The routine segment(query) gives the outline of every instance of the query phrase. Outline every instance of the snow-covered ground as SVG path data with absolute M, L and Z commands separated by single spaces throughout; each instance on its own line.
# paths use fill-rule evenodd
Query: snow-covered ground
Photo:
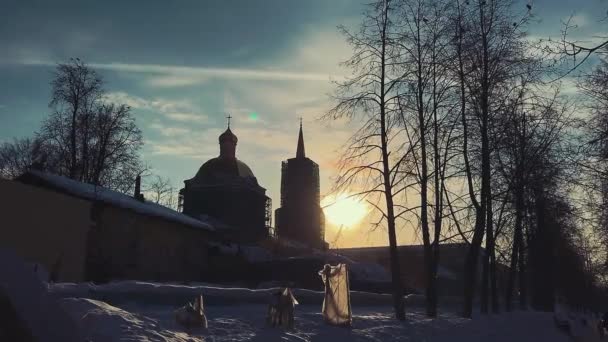
M 556 329 L 550 314 L 533 312 L 506 314 L 488 317 L 479 317 L 473 320 L 462 319 L 450 314 L 443 315 L 437 319 L 427 319 L 419 310 L 409 311 L 406 322 L 399 322 L 392 318 L 390 307 L 368 307 L 354 308 L 353 325 L 351 329 L 328 326 L 324 324 L 318 306 L 306 305 L 297 306 L 294 331 L 266 327 L 264 322 L 266 306 L 253 304 L 234 306 L 210 306 L 205 310 L 210 324 L 208 329 L 195 329 L 188 331 L 178 326 L 174 321 L 173 311 L 176 307 L 166 306 L 149 306 L 132 303 L 118 308 L 103 302 L 87 299 L 63 299 L 62 304 L 74 318 L 80 321 L 85 334 L 93 341 L 117 341 L 121 340 L 138 341 L 329 341 L 516 341 L 570 341 L 567 336 Z
M 444 310 L 438 319 L 429 319 L 424 316 L 422 307 L 415 301 L 409 300 L 407 319 L 404 323 L 393 319 L 391 306 L 385 295 L 355 293 L 353 297 L 353 328 L 330 327 L 324 323 L 320 312 L 322 308 L 317 302 L 321 294 L 313 291 L 299 290 L 295 294 L 303 304 L 296 307 L 295 328 L 291 330 L 265 327 L 266 305 L 262 302 L 272 290 L 253 290 L 202 285 L 188 286 L 130 282 L 93 287 L 87 284 L 68 285 L 60 284 L 51 287 L 51 293 L 60 298 L 60 304 L 81 326 L 84 334 L 92 341 L 308 341 L 448 341 L 515 341 L 519 342 L 538 341 L 574 341 L 557 329 L 552 313 L 518 312 L 476 317 L 472 320 L 462 319 L 454 312 Z M 209 329 L 186 330 L 175 323 L 173 313 L 179 304 L 169 304 L 168 298 L 176 299 L 202 291 L 206 304 L 205 312 L 209 321 Z M 578 317 L 573 317 L 574 331 L 581 337 L 578 341 L 596 341 L 591 328 L 585 328 Z M 225 302 L 221 298 L 233 298 Z M 157 301 L 156 295 L 164 298 Z

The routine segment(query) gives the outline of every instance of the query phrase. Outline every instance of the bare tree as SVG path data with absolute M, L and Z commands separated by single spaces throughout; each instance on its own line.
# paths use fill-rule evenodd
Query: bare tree
M 446 184 L 446 172 L 447 160 L 452 157 L 453 136 L 455 125 L 456 112 L 453 105 L 454 83 L 450 74 L 447 61 L 451 59 L 448 17 L 450 13 L 449 2 L 420 0 L 402 0 L 398 2 L 400 18 L 397 44 L 400 50 L 402 76 L 399 101 L 402 124 L 406 132 L 408 147 L 416 151 L 412 154 L 415 167 L 414 182 L 418 184 L 420 197 L 420 210 L 418 216 L 424 251 L 427 315 L 435 318 L 437 314 L 437 287 L 436 283 L 439 258 L 439 246 L 444 215 L 444 195 Z
M 155 203 L 174 209 L 176 208 L 175 197 L 175 190 L 173 187 L 169 178 L 162 177 L 158 175 L 150 176 L 151 180 L 145 181 L 144 191 L 149 199 Z
M 396 91 L 400 81 L 397 49 L 391 44 L 393 25 L 392 19 L 394 2 L 390 0 L 380 0 L 372 3 L 365 15 L 360 29 L 356 34 L 352 34 L 342 27 L 342 31 L 354 51 L 353 56 L 343 64 L 352 70 L 352 77 L 338 85 L 335 97 L 337 105 L 324 116 L 325 121 L 345 118 L 361 120 L 361 126 L 350 140 L 341 163 L 340 175 L 337 180 L 336 189 L 355 188 L 359 191 L 354 195 L 363 196 L 379 212 L 381 217 L 377 225 L 385 223 L 388 229 L 389 251 L 393 291 L 394 310 L 397 319 L 404 320 L 403 286 L 400 271 L 400 265 L 397 247 L 396 220 L 411 209 L 395 203 L 396 196 L 402 195 L 407 187 L 400 175 L 406 165 L 408 153 L 397 153 L 403 150 L 403 145 L 398 142 L 399 120 Z
M 128 192 L 132 189 L 136 175 L 144 168 L 139 157 L 139 151 L 143 143 L 142 135 L 128 106 L 104 102 L 103 82 L 100 76 L 80 59 L 71 59 L 69 63 L 59 64 L 52 85 L 53 89 L 51 103 L 54 111 L 43 123 L 38 136 L 55 156 L 58 163 L 51 171 L 84 182 L 108 187 L 123 192 Z
M 143 144 L 142 134 L 128 106 L 121 104 L 106 103 L 103 98 L 102 81 L 96 72 L 79 59 L 71 59 L 69 63 L 59 64 L 52 85 L 52 94 L 51 105 L 54 110 L 43 122 L 35 137 L 18 140 L 12 143 L 5 143 L 0 149 L 0 170 L 4 176 L 15 177 L 28 170 L 35 164 L 41 169 L 87 183 L 103 186 L 125 193 L 132 192 L 135 177 L 145 169 L 138 154 Z
M 84 139 L 81 145 L 81 155 L 86 156 L 88 152 L 86 138 L 88 131 L 88 118 L 96 103 L 101 98 L 103 81 L 97 73 L 78 58 L 71 58 L 68 63 L 58 64 L 51 86 L 52 86 L 52 94 L 49 106 L 54 109 L 54 115 L 64 120 L 68 137 L 68 144 L 64 148 L 66 155 L 65 159 L 67 174 L 70 178 L 82 180 L 82 175 L 78 175 L 78 148 L 77 144 L 79 124 L 84 126 L 80 129 Z M 80 163 L 85 163 L 83 157 Z
M 6 142 L 0 145 L 0 176 L 9 179 L 13 179 L 35 166 L 36 163 L 43 163 L 46 154 L 44 151 L 44 146 L 38 139 L 26 138 L 19 139 L 16 139 L 12 142 Z
M 130 189 L 135 175 L 144 169 L 139 158 L 139 151 L 143 143 L 141 131 L 137 126 L 128 106 L 111 104 L 101 104 L 93 117 L 93 128 L 89 145 L 91 160 L 88 164 L 87 177 L 86 181 L 92 183 L 125 190 Z
M 511 98 L 502 109 L 498 125 L 500 131 L 495 133 L 497 168 L 506 185 L 507 201 L 511 201 L 515 218 L 510 248 L 510 267 L 505 296 L 506 309 L 511 311 L 512 299 L 515 286 L 515 279 L 518 279 L 519 298 L 520 308 L 527 307 L 527 262 L 530 254 L 545 247 L 540 244 L 532 248 L 528 245 L 529 237 L 540 231 L 535 228 L 546 226 L 540 222 L 541 216 L 536 215 L 538 224 L 534 225 L 533 208 L 544 206 L 537 201 L 543 201 L 546 184 L 556 187 L 551 182 L 555 183 L 556 174 L 566 169 L 561 148 L 567 128 L 571 124 L 569 106 L 559 97 L 559 88 L 549 89 L 540 86 L 538 81 L 529 76 L 535 73 L 530 72 L 516 89 Z M 536 273 L 541 274 L 545 271 L 534 264 Z
M 511 85 L 509 81 L 523 72 L 519 67 L 524 59 L 524 45 L 522 37 L 525 19 L 515 20 L 511 1 L 480 0 L 476 1 L 458 2 L 454 26 L 455 35 L 454 40 L 457 64 L 455 68 L 461 91 L 461 110 L 463 130 L 463 156 L 469 196 L 475 212 L 475 222 L 474 229 L 465 263 L 464 306 L 463 315 L 470 318 L 472 314 L 472 306 L 477 280 L 477 268 L 481 245 L 485 237 L 488 254 L 494 253 L 492 194 L 492 166 L 491 125 L 493 117 L 504 100 L 504 94 L 508 94 Z M 481 297 L 483 311 L 487 310 L 487 295 Z M 487 286 L 487 276 L 483 276 L 483 287 Z M 476 189 L 475 179 L 480 181 L 480 188 Z
M 600 41 L 596 43 L 581 42 L 572 39 L 571 32 L 578 27 L 573 21 L 573 14 L 563 24 L 561 31 L 561 39 L 556 41 L 549 39 L 539 41 L 540 48 L 552 58 L 552 64 L 559 66 L 563 64 L 567 66 L 564 72 L 562 71 L 558 79 L 566 76 L 570 74 L 586 62 L 591 56 L 596 55 L 604 59 L 608 54 L 608 36 L 592 37 Z M 603 22 L 608 18 L 604 17 Z
M 582 131 L 578 153 L 583 157 L 575 160 L 579 167 L 582 177 L 582 186 L 588 198 L 584 205 L 591 212 L 589 224 L 593 227 L 604 247 L 604 264 L 608 266 L 608 129 L 608 64 L 606 57 L 602 57 L 598 65 L 578 83 L 578 88 L 583 96 L 585 109 L 590 113 L 581 124 Z M 604 273 L 608 273 L 608 267 L 604 267 Z

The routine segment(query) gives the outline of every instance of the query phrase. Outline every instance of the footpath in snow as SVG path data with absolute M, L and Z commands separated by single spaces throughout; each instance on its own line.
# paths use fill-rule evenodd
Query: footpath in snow
M 427 319 L 417 300 L 410 298 L 406 322 L 398 322 L 393 318 L 390 296 L 365 293 L 353 293 L 353 328 L 330 327 L 323 322 L 320 303 L 323 294 L 314 291 L 296 290 L 296 295 L 302 304 L 296 307 L 294 330 L 265 327 L 266 303 L 272 289 L 254 290 L 203 285 L 191 286 L 128 282 L 96 286 L 85 284 L 58 284 L 50 287 L 50 292 L 59 299 L 60 304 L 81 327 L 84 334 L 92 341 L 329 341 L 333 342 L 342 341 L 508 341 L 524 342 L 531 341 L 574 341 L 557 329 L 551 313 L 527 312 L 504 313 L 499 315 L 479 316 L 472 320 L 460 318 L 453 312 L 444 313 L 437 319 Z M 203 293 L 210 328 L 187 330 L 174 323 L 174 310 L 198 293 Z M 591 329 L 587 329 L 580 335 L 590 335 L 576 340 L 583 341 L 597 341 L 596 337 L 591 336 Z

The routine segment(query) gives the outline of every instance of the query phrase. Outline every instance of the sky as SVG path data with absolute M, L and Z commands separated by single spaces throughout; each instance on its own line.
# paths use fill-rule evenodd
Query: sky
M 55 64 L 74 56 L 83 59 L 103 76 L 108 100 L 129 104 L 144 136 L 143 158 L 159 176 L 169 177 L 176 188 L 181 188 L 184 180 L 193 177 L 202 163 L 219 154 L 218 136 L 226 127 L 226 115 L 232 115 L 231 129 L 238 136 L 237 157 L 249 165 L 273 202 L 274 210 L 279 206 L 281 161 L 295 156 L 299 119 L 303 118 L 304 134 L 307 156 L 320 164 L 322 196 L 330 191 L 336 172 L 336 162 L 341 147 L 349 137 L 356 122 L 323 122 L 317 119 L 331 107 L 332 82 L 350 73 L 338 64 L 349 57 L 351 50 L 337 30 L 337 26 L 356 27 L 364 7 L 362 0 L 276 0 L 170 1 L 1 0 L 0 5 L 0 142 L 31 135 L 49 112 L 50 82 Z M 572 34 L 581 40 L 590 40 L 606 31 L 608 23 L 599 21 L 607 16 L 608 0 L 543 0 L 533 2 L 534 19 L 530 25 L 530 37 L 558 37 L 564 20 L 571 16 L 578 27 Z M 338 243 L 339 247 L 388 244 L 382 229 L 371 233 L 366 219 L 360 224 L 343 230 Z M 417 243 L 413 229 L 406 227 L 397 233 L 401 243 Z M 328 223 L 326 240 L 334 242 L 338 228 Z

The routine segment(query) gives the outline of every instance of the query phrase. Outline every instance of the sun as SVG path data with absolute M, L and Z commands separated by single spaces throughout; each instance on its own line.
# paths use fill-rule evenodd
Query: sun
M 369 209 L 366 203 L 356 196 L 352 196 L 348 193 L 343 193 L 336 195 L 331 195 L 324 198 L 321 203 L 326 219 L 335 225 L 349 228 L 361 221 L 368 213 Z

